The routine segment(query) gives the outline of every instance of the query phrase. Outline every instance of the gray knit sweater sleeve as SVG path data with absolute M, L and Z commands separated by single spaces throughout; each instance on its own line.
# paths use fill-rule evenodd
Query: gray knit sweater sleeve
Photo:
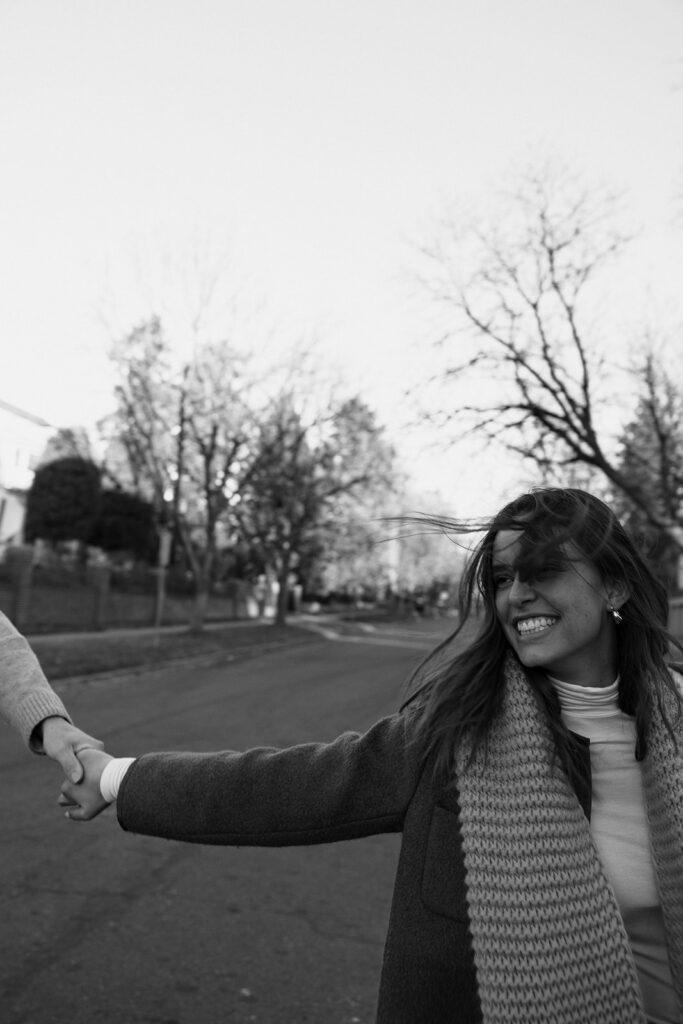
M 35 655 L 27 641 L 16 629 L 5 615 L 0 612 L 0 716 L 18 731 L 27 745 L 37 753 L 42 753 L 41 745 L 31 740 L 31 735 L 36 726 L 45 718 L 55 716 L 71 721 L 62 702 L 49 684 Z

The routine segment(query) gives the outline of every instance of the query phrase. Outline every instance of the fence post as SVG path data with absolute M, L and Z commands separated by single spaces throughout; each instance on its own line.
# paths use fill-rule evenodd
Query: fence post
M 13 591 L 13 602 L 11 619 L 17 629 L 22 629 L 28 619 L 31 591 L 34 547 L 27 545 L 9 547 L 7 554 L 7 560 L 11 576 Z
M 93 616 L 92 625 L 95 630 L 102 630 L 106 628 L 107 595 L 109 590 L 110 572 L 109 567 L 104 565 L 90 565 L 87 570 L 87 577 L 89 582 L 94 589 Z
M 159 531 L 158 565 L 156 570 L 157 580 L 154 623 L 155 631 L 155 644 L 159 645 L 160 641 L 161 630 L 166 592 L 166 574 L 170 559 L 172 536 L 171 530 L 162 526 Z

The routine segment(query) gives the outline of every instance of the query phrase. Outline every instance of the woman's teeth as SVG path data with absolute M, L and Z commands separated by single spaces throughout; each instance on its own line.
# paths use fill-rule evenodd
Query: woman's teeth
M 553 617 L 541 616 L 536 617 L 525 619 L 517 622 L 516 627 L 520 636 L 524 637 L 534 633 L 541 632 L 551 626 L 557 620 Z

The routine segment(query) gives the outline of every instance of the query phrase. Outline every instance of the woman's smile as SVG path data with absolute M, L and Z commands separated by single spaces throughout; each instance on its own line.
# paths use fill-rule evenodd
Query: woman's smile
M 538 615 L 519 618 L 513 623 L 521 639 L 526 639 L 546 633 L 559 619 L 555 616 Z

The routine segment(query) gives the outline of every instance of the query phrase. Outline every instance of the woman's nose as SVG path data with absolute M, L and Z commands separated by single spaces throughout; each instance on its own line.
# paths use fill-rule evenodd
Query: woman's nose
M 521 603 L 533 599 L 535 592 L 531 581 L 527 579 L 525 580 L 521 579 L 518 573 L 516 574 L 510 587 L 509 594 L 509 600 L 513 603 Z

